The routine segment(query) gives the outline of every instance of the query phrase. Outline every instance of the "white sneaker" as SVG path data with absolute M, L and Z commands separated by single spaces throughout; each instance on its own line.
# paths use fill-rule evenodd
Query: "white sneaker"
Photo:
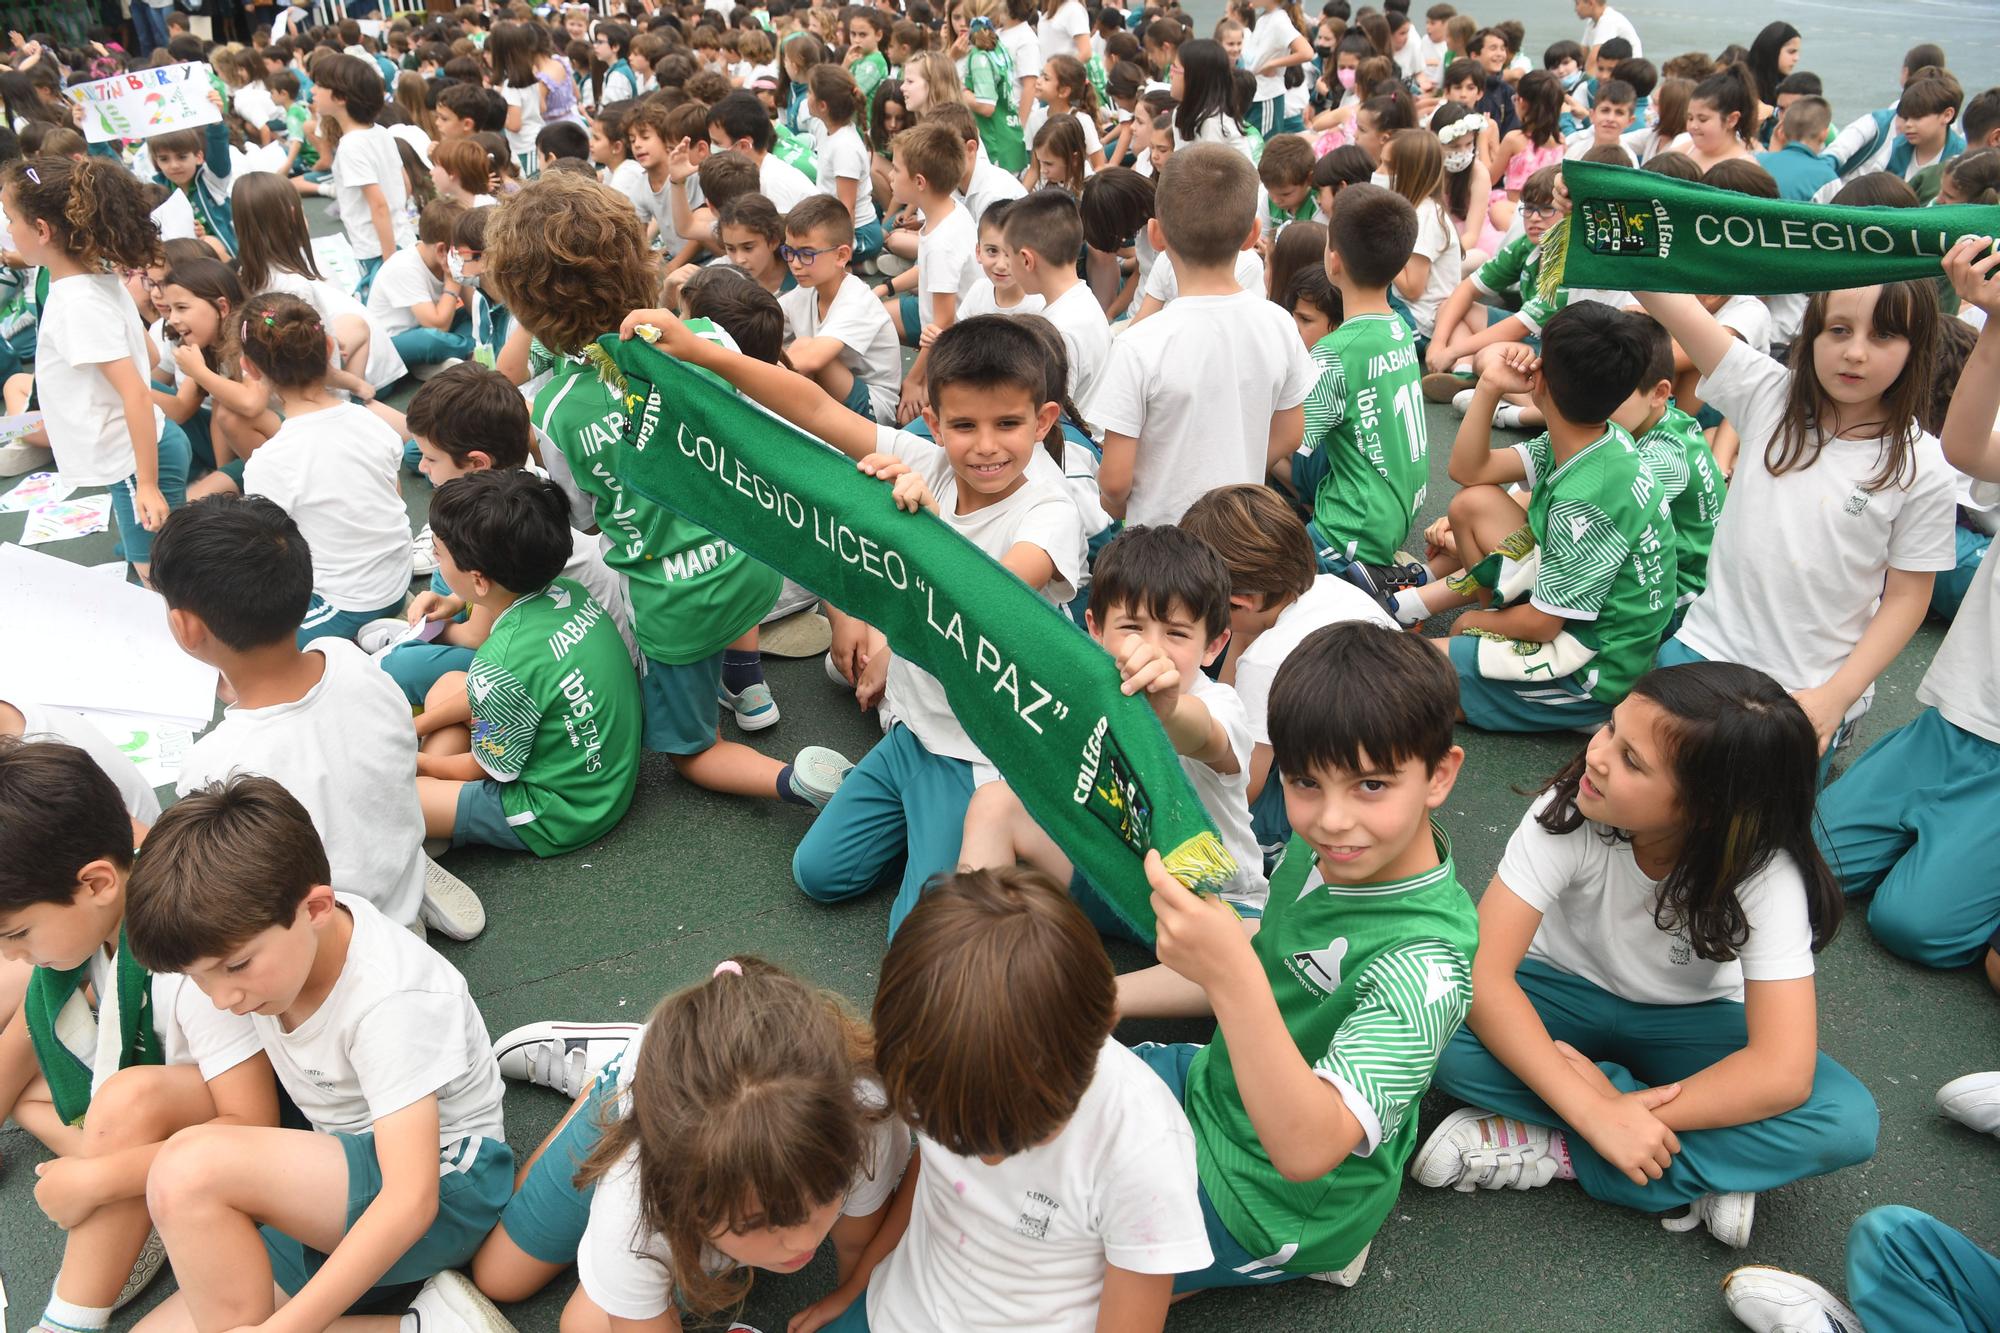
M 431 527 L 427 522 L 411 542 L 413 577 L 428 578 L 438 570 Z
M 1474 392 L 1473 388 L 1466 388 L 1454 394 L 1450 401 L 1453 408 L 1460 416 L 1465 415 L 1469 408 Z
M 166 1263 L 167 1253 L 157 1231 L 150 1231 L 127 1279 L 110 1308 L 115 1313 L 137 1298 L 159 1275 Z
M 544 1021 L 518 1027 L 495 1041 L 494 1054 L 504 1077 L 552 1089 L 574 1100 L 596 1080 L 606 1065 L 624 1051 L 643 1026 L 635 1023 L 580 1023 Z
M 1754 1193 L 1733 1192 L 1705 1195 L 1692 1201 L 1686 1214 L 1680 1217 L 1662 1217 L 1662 1227 L 1672 1232 L 1688 1232 L 1703 1224 L 1715 1239 L 1735 1250 L 1746 1248 L 1749 1242 L 1757 1197 Z
M 355 644 L 371 656 L 379 655 L 407 634 L 410 628 L 409 622 L 399 617 L 386 617 L 368 622 L 356 632 Z
M 1310 1279 L 1324 1282 L 1341 1288 L 1351 1288 L 1356 1285 L 1364 1269 L 1373 1242 L 1369 1242 L 1348 1265 L 1341 1270 L 1309 1274 Z
M 2000 1135 L 2000 1071 L 1967 1074 L 1951 1081 L 1938 1090 L 1936 1099 L 1943 1114 L 1981 1133 Z
M 417 1333 L 514 1333 L 514 1327 L 468 1277 L 455 1270 L 445 1270 L 425 1282 L 407 1310 L 417 1321 Z
M 1481 1110 L 1467 1108 L 1452 1113 L 1441 1122 L 1412 1159 L 1411 1174 L 1420 1184 L 1431 1187 L 1449 1186 L 1463 1193 L 1479 1189 L 1533 1189 L 1553 1180 L 1559 1165 L 1551 1149 L 1551 1129 Z
M 1523 429 L 1523 407 L 1513 403 L 1503 402 L 1495 410 L 1493 424 L 1496 428 L 1507 429 Z
M 14 477 L 48 469 L 53 463 L 53 452 L 45 446 L 38 446 L 19 439 L 0 444 L 0 478 Z
M 753 732 L 767 729 L 779 722 L 781 714 L 767 682 L 758 681 L 749 685 L 740 693 L 730 691 L 726 685 L 717 685 L 718 701 L 731 713 L 740 731 Z
M 420 920 L 451 940 L 464 941 L 477 937 L 486 926 L 486 912 L 476 894 L 460 879 L 427 856 Z
M 1772 1267 L 1748 1266 L 1733 1270 L 1723 1281 L 1723 1293 L 1733 1316 L 1756 1333 L 1862 1333 L 1862 1325 L 1852 1311 L 1825 1288 L 1803 1276 Z
M 844 676 L 836 665 L 830 651 L 823 656 L 823 665 L 827 678 L 837 686 L 850 691 L 854 688 L 853 684 Z

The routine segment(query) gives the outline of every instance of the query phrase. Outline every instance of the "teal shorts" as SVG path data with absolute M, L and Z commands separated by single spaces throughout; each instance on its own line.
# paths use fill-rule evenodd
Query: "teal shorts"
M 620 1056 L 607 1064 L 591 1088 L 585 1100 L 533 1162 L 521 1184 L 500 1215 L 500 1225 L 523 1252 L 544 1263 L 564 1265 L 574 1262 L 589 1219 L 594 1184 L 578 1187 L 576 1176 L 602 1137 L 606 1105 L 616 1094 Z
M 904 292 L 899 294 L 898 299 L 902 331 L 901 341 L 905 347 L 919 347 L 922 328 L 920 317 L 920 305 L 916 292 Z
M 452 846 L 483 845 L 514 851 L 528 850 L 510 821 L 503 804 L 500 784 L 489 777 L 462 784 L 457 802 L 451 839 Z
M 399 617 L 407 597 L 400 594 L 393 603 L 372 611 L 345 611 L 338 609 L 314 591 L 305 617 L 296 635 L 297 645 L 302 649 L 313 640 L 325 637 L 336 637 L 352 641 L 362 628 L 375 620 Z
M 498 1219 L 513 1190 L 513 1154 L 504 1140 L 473 1135 L 448 1145 L 440 1151 L 439 1209 L 429 1229 L 375 1284 L 376 1290 L 422 1282 L 444 1270 L 467 1264 Z M 352 1227 L 381 1191 L 382 1179 L 372 1134 L 335 1133 L 345 1153 L 347 1170 L 346 1229 Z M 297 1294 L 324 1263 L 327 1256 L 267 1226 L 260 1228 L 275 1280 L 289 1294 Z
M 1594 729 L 1611 716 L 1612 705 L 1593 698 L 1573 676 L 1531 681 L 1489 679 L 1480 674 L 1478 663 L 1479 638 L 1460 634 L 1449 639 L 1449 656 L 1460 685 L 1460 704 L 1469 725 L 1488 731 L 1526 733 Z
M 719 712 L 718 692 L 722 682 L 723 652 L 690 663 L 670 665 L 648 658 L 641 686 L 643 713 L 643 747 L 652 752 L 688 756 L 703 753 L 717 743 Z
M 1213 1259 L 1209 1268 L 1175 1275 L 1173 1290 L 1177 1294 L 1226 1287 L 1249 1287 L 1273 1285 L 1305 1276 L 1278 1268 L 1251 1255 L 1226 1229 L 1213 1205 L 1205 1185 L 1199 1189 L 1200 1205 Z M 1185 1103 L 1187 1073 L 1196 1055 L 1204 1048 L 1196 1043 L 1147 1043 L 1136 1044 L 1132 1049 L 1167 1085 L 1179 1102 Z
M 871 422 L 876 421 L 871 390 L 869 385 L 857 376 L 854 380 L 843 405 L 849 410 Z
M 885 232 L 879 219 L 855 228 L 853 247 L 853 254 L 855 259 L 865 259 L 873 256 L 882 250 L 885 239 Z

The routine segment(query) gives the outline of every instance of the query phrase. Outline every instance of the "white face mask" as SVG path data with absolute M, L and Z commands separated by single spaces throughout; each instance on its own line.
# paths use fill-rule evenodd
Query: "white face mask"
M 1370 183 L 1385 189 L 1392 189 L 1392 179 L 1389 173 L 1378 170 L 1372 173 L 1369 179 Z
M 447 252 L 446 260 L 448 273 L 452 281 L 476 290 L 480 284 L 480 275 L 467 275 L 465 268 L 465 260 L 455 248 Z

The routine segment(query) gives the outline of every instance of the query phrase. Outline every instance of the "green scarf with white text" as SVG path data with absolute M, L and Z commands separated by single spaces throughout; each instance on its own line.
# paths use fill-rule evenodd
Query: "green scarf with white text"
M 939 679 L 964 730 L 1006 778 L 1029 812 L 1132 927 L 1149 940 L 1154 930 L 1142 855 L 1157 847 L 1169 871 L 1195 889 L 1220 889 L 1236 871 L 1149 704 L 1121 692 L 1121 675 L 1110 656 L 1055 608 L 934 515 L 898 511 L 885 484 L 863 474 L 846 458 L 642 340 L 607 337 L 590 354 L 603 373 L 623 375 L 631 469 L 620 478 L 631 489 L 678 512 L 883 632 L 894 651 Z
M 1939 276 L 1942 256 L 1964 235 L 2000 236 L 2000 205 L 1964 205 L 1914 209 L 1823 205 L 1759 198 L 1633 168 L 1568 160 L 1561 169 L 1572 204 L 1570 217 L 1543 237 L 1540 292 L 1550 298 L 1559 287 L 1708 294 L 1768 295 L 1819 292 Z

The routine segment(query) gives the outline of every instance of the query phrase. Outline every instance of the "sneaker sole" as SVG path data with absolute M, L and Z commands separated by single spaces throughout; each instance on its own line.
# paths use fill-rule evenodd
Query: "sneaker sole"
M 1473 386 L 1472 381 L 1467 378 L 1447 372 L 1425 374 L 1420 384 L 1422 395 L 1429 402 L 1449 405 L 1457 394 Z
M 1457 1150 L 1449 1141 L 1449 1136 L 1459 1125 L 1479 1118 L 1482 1113 L 1469 1107 L 1449 1113 L 1431 1133 L 1411 1160 L 1410 1175 L 1420 1185 L 1432 1188 L 1453 1186 L 1463 1174 L 1462 1154 L 1455 1170 L 1440 1164 L 1441 1148 L 1457 1156 Z
M 517 1052 L 526 1047 L 554 1040 L 603 1038 L 617 1036 L 629 1038 L 641 1029 L 643 1025 L 628 1023 L 578 1023 L 555 1021 L 542 1021 L 511 1030 L 496 1041 L 493 1048 L 495 1058 L 502 1068 L 503 1075 L 515 1081 L 527 1082 L 527 1075 L 508 1073 L 505 1063 Z
M 465 1275 L 455 1270 L 443 1270 L 434 1279 L 436 1290 L 453 1313 L 459 1316 L 467 1327 L 483 1333 L 517 1333 L 514 1327 L 487 1296 Z
M 124 1285 L 110 1308 L 114 1314 L 136 1299 L 155 1281 L 166 1266 L 167 1253 L 156 1231 L 151 1231 Z
M 487 912 L 471 887 L 433 861 L 427 867 L 420 917 L 429 926 L 448 938 L 463 942 L 477 937 L 487 925 Z
M 781 719 L 780 710 L 774 706 L 755 714 L 746 715 L 731 709 L 736 726 L 741 732 L 750 733 L 762 731 L 776 725 Z
M 793 788 L 816 809 L 823 809 L 832 798 L 854 765 L 836 752 L 826 751 L 824 755 L 813 755 L 811 765 L 800 765 L 796 760 L 806 756 L 810 751 L 803 751 L 795 758 L 793 770 Z M 805 775 L 809 770 L 826 772 L 832 779 L 831 783 L 810 781 Z M 810 747 L 817 750 L 824 747 Z

